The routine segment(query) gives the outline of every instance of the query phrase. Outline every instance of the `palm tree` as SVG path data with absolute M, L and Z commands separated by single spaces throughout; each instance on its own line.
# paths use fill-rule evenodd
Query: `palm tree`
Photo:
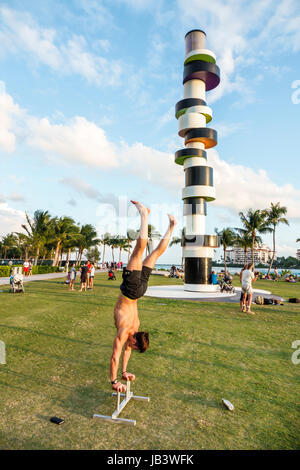
M 225 274 L 227 274 L 226 252 L 226 251 L 229 246 L 233 246 L 235 238 L 235 234 L 233 230 L 231 228 L 227 227 L 220 231 L 220 233 L 216 228 L 215 231 L 217 235 L 218 235 L 220 240 L 220 244 L 223 246 L 224 256 L 224 260 Z
M 288 220 L 284 217 L 283 217 L 287 212 L 287 208 L 283 206 L 281 207 L 279 202 L 275 204 L 271 203 L 271 207 L 267 212 L 267 218 L 268 224 L 272 226 L 273 238 L 273 252 L 271 261 L 268 270 L 268 274 L 269 274 L 274 260 L 275 254 L 275 233 L 277 226 L 281 223 L 288 225 L 290 225 L 289 224 Z
M 80 235 L 82 235 L 82 237 L 78 245 L 79 250 L 78 255 L 78 264 L 81 264 L 81 261 L 84 250 L 92 247 L 98 245 L 100 240 L 97 238 L 97 233 L 95 228 L 90 224 L 86 224 L 81 227 L 80 231 Z
M 55 243 L 55 253 L 53 262 L 53 266 L 57 266 L 59 261 L 59 256 L 62 255 L 62 249 L 64 246 L 69 249 L 73 246 L 73 248 L 77 244 L 72 244 L 74 240 L 74 237 L 78 237 L 79 233 L 79 228 L 75 225 L 75 221 L 70 217 L 64 216 L 59 218 L 55 217 L 51 220 L 51 224 L 50 231 L 51 235 L 50 236 L 52 243 Z M 70 246 L 67 242 L 73 239 Z
M 106 246 L 108 246 L 111 235 L 107 232 L 105 234 L 101 235 L 99 242 L 99 244 L 103 246 L 102 259 L 102 263 L 106 262 L 105 261 L 105 250 Z
M 119 249 L 119 262 L 121 262 L 121 253 L 122 251 L 129 252 L 131 247 L 131 243 L 129 239 L 127 238 L 120 238 L 119 241 L 118 245 Z
M 244 265 L 246 265 L 248 249 L 252 247 L 252 238 L 250 234 L 245 229 L 239 228 L 235 228 L 235 229 L 238 233 L 237 232 L 235 236 L 234 245 L 232 246 L 236 246 L 244 249 Z M 256 236 L 255 240 L 255 244 L 260 244 L 263 242 L 262 241 L 261 237 L 257 236 Z
M 35 259 L 34 263 L 36 266 L 39 257 L 40 251 L 43 247 L 47 240 L 49 236 L 49 232 L 51 220 L 51 217 L 48 211 L 38 210 L 34 212 L 34 216 L 32 220 L 29 217 L 27 213 L 25 214 L 27 223 L 28 225 L 22 223 L 22 228 L 24 229 L 30 240 L 31 244 L 35 251 Z
M 172 247 L 173 245 L 177 245 L 182 243 L 182 240 L 185 235 L 185 228 L 183 228 L 181 232 L 181 236 L 174 236 L 170 242 L 169 247 Z M 181 262 L 182 268 L 184 263 L 184 258 L 182 256 L 181 261 Z
M 127 232 L 128 250 L 128 261 L 130 256 L 132 247 L 132 242 L 137 240 L 138 236 L 139 236 L 139 232 L 132 229 L 129 229 Z
M 146 250 L 149 255 L 152 250 L 151 249 L 153 245 L 153 240 L 161 238 L 161 236 L 160 234 L 153 225 L 149 224 L 148 227 L 148 235 L 147 248 Z
M 269 225 L 267 218 L 267 210 L 258 210 L 260 209 L 255 210 L 249 209 L 246 214 L 246 215 L 242 212 L 238 213 L 244 226 L 246 231 L 248 232 L 251 237 L 252 264 L 254 265 L 254 257 L 255 241 L 258 233 L 267 233 L 272 231 Z
M 17 242 L 17 238 L 15 234 L 14 233 L 10 233 L 5 236 L 2 237 L 2 244 L 3 254 L 4 259 L 6 259 L 7 253 L 7 251 L 12 249 L 16 247 Z

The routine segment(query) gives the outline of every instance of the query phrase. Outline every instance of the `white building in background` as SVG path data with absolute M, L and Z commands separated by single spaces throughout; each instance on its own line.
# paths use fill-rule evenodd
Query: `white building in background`
M 297 249 L 296 256 L 297 260 L 300 261 L 300 249 Z
M 227 259 L 230 263 L 241 264 L 248 263 L 252 262 L 252 252 L 251 248 L 248 249 L 247 254 L 246 261 L 245 256 L 244 249 L 239 247 L 234 247 L 226 251 Z M 264 244 L 257 246 L 254 250 L 254 260 L 255 264 L 260 264 L 258 263 L 267 264 L 271 260 L 273 252 L 269 247 Z M 274 258 L 276 260 L 276 254 Z

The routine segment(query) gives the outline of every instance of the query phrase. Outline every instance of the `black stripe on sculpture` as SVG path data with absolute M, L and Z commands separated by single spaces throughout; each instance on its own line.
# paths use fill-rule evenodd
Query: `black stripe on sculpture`
M 193 128 L 195 129 L 191 129 L 186 133 L 185 138 L 185 146 L 188 142 L 195 141 L 199 141 L 204 143 L 206 148 L 210 148 L 216 145 L 217 145 L 217 131 L 211 128 Z
M 207 104 L 203 99 L 197 98 L 185 98 L 187 99 L 180 100 L 180 101 L 176 103 L 175 110 L 175 115 L 177 118 L 177 113 L 184 109 L 194 106 L 206 106 Z
M 219 236 L 215 235 L 184 235 L 181 242 L 182 246 L 186 246 L 187 247 L 191 246 L 204 247 L 216 248 L 220 246 Z
M 190 167 L 185 170 L 185 186 L 193 186 L 198 185 L 209 186 L 213 186 L 213 168 L 206 166 L 192 166 L 194 167 Z
M 185 258 L 185 284 L 210 284 L 210 276 L 212 264 L 211 258 Z
M 189 215 L 207 215 L 207 203 L 205 199 L 203 198 L 196 197 L 194 198 L 186 198 L 184 201 L 184 216 Z
M 183 165 L 185 159 L 191 157 L 201 157 L 207 159 L 207 155 L 205 150 L 194 148 L 187 148 L 179 150 L 175 153 L 175 163 Z
M 188 62 L 184 67 L 183 80 L 183 84 L 190 80 L 197 79 L 201 80 L 205 83 L 206 87 L 206 91 L 212 90 L 218 86 L 220 82 L 220 71 L 219 67 L 215 64 L 199 60 L 198 61 Z
M 193 29 L 189 31 L 185 34 L 185 39 L 187 36 L 188 35 L 193 32 L 198 32 L 203 33 L 206 37 L 206 32 L 200 29 Z

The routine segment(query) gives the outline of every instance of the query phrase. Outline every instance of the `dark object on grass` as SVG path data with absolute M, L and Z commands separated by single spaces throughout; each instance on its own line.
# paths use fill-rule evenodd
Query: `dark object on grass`
M 56 417 L 51 417 L 50 422 L 54 423 L 59 425 L 64 423 L 64 420 L 60 418 Z
M 288 302 L 293 303 L 300 303 L 300 299 L 298 298 L 289 298 Z

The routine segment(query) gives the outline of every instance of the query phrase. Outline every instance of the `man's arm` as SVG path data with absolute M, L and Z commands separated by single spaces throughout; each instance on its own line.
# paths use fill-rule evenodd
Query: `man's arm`
M 125 338 L 123 334 L 120 339 L 120 337 L 116 335 L 113 345 L 113 352 L 111 358 L 110 370 L 111 382 L 118 378 L 117 377 L 120 355 L 121 355 L 123 346 L 126 340 L 126 336 Z M 126 386 L 122 384 L 119 382 L 115 383 L 112 388 L 120 392 L 125 391 L 126 391 Z
M 127 340 L 127 342 L 124 349 L 122 360 L 122 378 L 125 380 L 135 380 L 135 375 L 128 372 L 127 373 L 127 368 L 128 362 L 130 358 L 132 349 Z

